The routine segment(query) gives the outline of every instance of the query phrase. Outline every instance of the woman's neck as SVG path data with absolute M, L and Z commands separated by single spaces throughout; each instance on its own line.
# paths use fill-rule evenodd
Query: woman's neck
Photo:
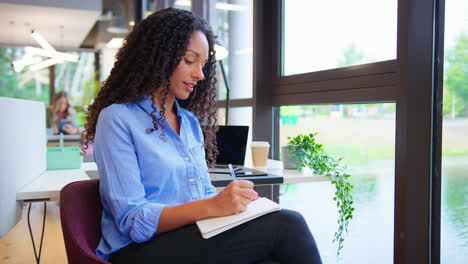
M 173 95 L 168 94 L 165 99 L 165 102 L 164 106 L 166 115 L 168 114 L 172 114 L 173 112 L 174 101 L 175 99 Z M 161 111 L 162 109 L 162 96 L 160 91 L 163 89 L 159 89 L 158 91 L 153 93 L 154 97 L 153 102 L 158 106 Z

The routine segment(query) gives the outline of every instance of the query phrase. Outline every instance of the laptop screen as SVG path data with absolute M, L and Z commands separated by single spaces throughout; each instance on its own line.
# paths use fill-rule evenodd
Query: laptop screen
M 217 142 L 219 153 L 216 160 L 216 164 L 221 165 L 225 165 L 230 164 L 243 166 L 244 165 L 248 135 L 249 126 L 219 126 L 219 129 L 216 135 Z

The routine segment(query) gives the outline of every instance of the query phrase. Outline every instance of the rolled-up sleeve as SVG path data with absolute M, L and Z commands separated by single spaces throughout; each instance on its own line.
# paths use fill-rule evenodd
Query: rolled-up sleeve
M 119 232 L 131 238 L 134 242 L 141 243 L 150 239 L 156 232 L 161 212 L 165 205 L 147 201 L 146 197 L 145 190 L 141 180 L 140 170 L 138 161 L 130 130 L 117 113 L 109 107 L 102 110 L 97 123 L 95 143 L 95 158 L 98 168 L 100 179 L 100 192 L 101 198 L 105 212 L 110 216 Z M 105 230 L 105 226 L 101 226 Z

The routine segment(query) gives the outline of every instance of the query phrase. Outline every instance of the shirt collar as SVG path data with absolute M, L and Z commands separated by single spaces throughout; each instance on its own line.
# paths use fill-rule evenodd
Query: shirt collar
M 150 113 L 154 110 L 153 109 L 151 106 L 153 102 L 149 96 L 145 95 L 144 94 L 142 100 L 137 103 L 142 107 L 149 113 Z M 174 100 L 174 104 L 176 111 L 176 113 L 179 119 L 181 118 L 181 113 L 180 108 L 181 108 L 179 104 L 177 99 Z M 154 106 L 156 110 L 155 115 L 158 116 L 160 111 L 158 105 L 154 104 Z

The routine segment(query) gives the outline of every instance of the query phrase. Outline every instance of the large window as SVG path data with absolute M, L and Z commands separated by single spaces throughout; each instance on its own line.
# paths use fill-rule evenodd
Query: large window
M 441 214 L 441 263 L 468 263 L 468 215 L 467 211 L 468 199 L 468 85 L 468 30 L 467 17 L 468 2 L 459 0 L 447 0 L 446 4 L 445 41 L 445 59 L 443 115 L 442 167 Z
M 252 63 L 253 25 L 253 3 L 249 0 L 238 0 L 234 1 L 218 0 L 210 11 L 210 23 L 216 36 L 217 35 L 229 52 L 228 57 L 222 61 L 224 66 L 226 80 L 230 91 L 230 99 L 237 99 L 252 98 L 252 84 L 253 72 Z M 219 70 L 218 79 L 218 100 L 226 100 L 226 89 L 224 77 Z
M 41 101 L 48 106 L 50 102 L 50 87 L 49 68 L 36 71 L 30 71 L 27 67 L 19 72 L 15 72 L 12 65 L 12 62 L 21 58 L 24 56 L 24 49 L 19 47 L 0 47 L 0 96 L 22 99 Z M 83 107 L 89 104 L 96 95 L 99 88 L 99 82 L 95 81 L 95 52 L 70 52 L 71 54 L 78 55 L 79 59 L 77 63 L 67 62 L 55 65 L 55 75 L 54 84 L 55 92 L 62 91 L 68 92 L 72 104 L 77 111 L 77 117 L 78 125 L 83 125 L 85 113 Z
M 348 1 L 340 1 L 336 0 L 320 1 L 299 0 L 293 1 L 284 1 L 284 56 L 283 75 L 291 75 L 368 63 L 396 59 L 397 0 L 382 0 L 378 1 L 370 0 Z
M 255 96 L 255 108 L 254 137 L 274 138 L 275 143 L 280 143 L 283 136 L 275 131 L 270 133 L 269 120 L 273 115 L 274 127 L 280 127 L 277 107 L 288 105 L 321 105 L 367 103 L 393 103 L 396 110 L 395 127 L 382 135 L 394 134 L 394 172 L 387 173 L 395 191 L 389 202 L 394 203 L 395 211 L 385 210 L 379 221 L 385 221 L 390 216 L 394 229 L 386 229 L 387 223 L 373 225 L 351 234 L 343 252 L 344 263 L 352 263 L 349 255 L 362 250 L 360 256 L 354 255 L 359 262 L 379 263 L 386 260 L 402 263 L 437 262 L 439 255 L 439 213 L 440 147 L 439 143 L 441 139 L 439 117 L 440 111 L 434 101 L 440 98 L 441 82 L 439 57 L 441 53 L 444 1 L 421 1 L 417 0 L 401 1 L 327 1 L 261 0 L 255 2 Z M 360 243 L 352 240 L 369 233 L 372 240 L 380 238 L 381 229 L 390 231 L 382 237 L 388 242 Z M 341 126 L 341 137 L 334 140 L 341 143 L 352 142 L 360 137 L 348 134 L 348 127 Z M 368 142 L 381 135 L 373 133 L 366 134 L 367 127 L 360 127 Z M 320 210 L 315 210 L 313 218 L 321 217 Z M 325 255 L 331 254 L 329 248 L 322 248 Z M 295 122 L 294 117 L 287 117 L 285 122 Z M 363 150 L 373 147 L 362 143 Z M 457 23 L 466 23 L 466 16 Z M 380 254 L 370 259 L 374 251 Z M 457 7 L 460 13 L 467 8 Z M 309 202 L 315 204 L 320 197 Z M 360 123 L 357 117 L 352 123 Z M 346 152 L 338 156 L 350 156 Z M 379 172 L 385 166 L 377 166 Z M 313 232 L 324 227 L 313 228 Z M 356 109 L 358 113 L 367 111 Z M 314 126 L 313 122 L 304 125 Z M 374 142 L 379 146 L 383 142 Z M 331 220 L 326 223 L 337 223 Z M 330 141 L 326 146 L 334 144 Z M 357 218 L 365 218 L 358 214 Z
M 24 49 L 15 47 L 0 47 L 0 96 L 22 99 L 34 100 L 43 102 L 47 105 L 49 102 L 49 70 L 45 69 L 34 72 L 25 71 L 23 72 L 15 72 L 11 62 L 18 60 L 24 56 Z
M 217 63 L 217 100 L 221 101 L 218 111 L 218 124 L 226 124 L 226 120 L 229 125 L 247 124 L 251 126 L 252 115 L 253 76 L 253 1 L 249 0 L 212 0 L 206 1 L 174 0 L 165 4 L 172 7 L 189 10 L 206 19 L 209 23 L 215 35 L 217 44 L 221 45 L 228 50 L 228 56 Z M 227 105 L 230 107 L 228 120 L 225 119 Z M 239 121 L 247 116 L 249 120 Z M 225 103 L 229 98 L 229 104 Z M 158 10 L 163 7 L 157 7 Z
M 344 247 L 340 259 L 340 263 L 393 263 L 394 176 L 395 122 L 395 104 L 387 103 L 383 104 L 365 104 L 286 106 L 280 107 L 280 146 L 287 145 L 287 137 L 293 137 L 300 133 L 317 133 L 318 141 L 324 145 L 324 150 L 337 158 L 342 157 L 351 174 L 350 182 L 354 185 L 353 191 L 355 212 L 350 224 L 350 233 L 345 239 Z M 328 182 L 290 184 L 281 186 L 280 199 L 282 207 L 298 210 L 303 214 L 316 239 L 324 263 L 336 263 L 336 244 L 332 242 L 333 234 L 338 227 L 336 223 L 338 217 L 336 207 L 332 198 L 335 191 L 334 186 Z
M 190 11 L 191 9 L 191 0 L 176 0 L 174 3 L 173 7 L 175 8 L 182 9 Z
M 86 114 L 83 107 L 91 103 L 97 94 L 100 84 L 95 78 L 95 54 L 92 52 L 73 52 L 80 57 L 77 63 L 69 62 L 57 65 L 55 71 L 55 91 L 67 91 L 70 97 L 70 100 L 77 111 L 77 121 L 79 126 L 84 125 L 85 121 L 84 119 Z

